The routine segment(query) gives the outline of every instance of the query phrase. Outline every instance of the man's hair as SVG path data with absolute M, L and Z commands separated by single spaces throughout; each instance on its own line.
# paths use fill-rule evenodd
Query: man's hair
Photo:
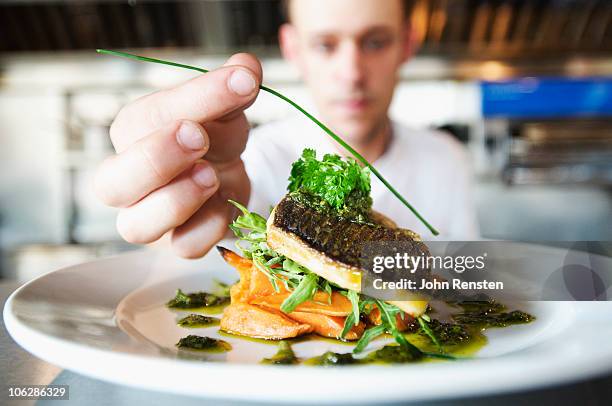
M 290 22 L 290 5 L 292 0 L 281 0 L 280 3 L 281 7 L 281 11 L 285 21 Z M 412 7 L 413 0 L 400 0 L 403 7 L 404 18 L 407 20 L 410 18 Z

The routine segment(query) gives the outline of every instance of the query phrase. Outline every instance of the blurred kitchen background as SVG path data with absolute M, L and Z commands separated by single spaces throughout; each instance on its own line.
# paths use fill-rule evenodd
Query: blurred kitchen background
M 283 19 L 277 0 L 215 1 L 3 0 L 0 9 L 0 277 L 26 280 L 58 267 L 135 248 L 121 242 L 115 230 L 115 212 L 99 203 L 91 192 L 91 176 L 96 165 L 113 150 L 108 138 L 108 126 L 122 105 L 153 90 L 172 85 L 194 75 L 187 71 L 94 54 L 94 48 L 126 49 L 143 54 L 208 67 L 219 66 L 231 52 L 246 50 L 257 54 L 264 62 L 265 83 L 309 106 L 308 95 L 292 69 L 278 55 L 276 32 Z M 453 134 L 470 149 L 477 177 L 477 198 L 482 235 L 491 239 L 612 241 L 612 0 L 414 0 L 411 13 L 422 43 L 418 56 L 406 66 L 392 108 L 392 117 L 415 127 L 443 128 Z M 247 113 L 255 125 L 293 113 L 288 105 L 264 93 Z

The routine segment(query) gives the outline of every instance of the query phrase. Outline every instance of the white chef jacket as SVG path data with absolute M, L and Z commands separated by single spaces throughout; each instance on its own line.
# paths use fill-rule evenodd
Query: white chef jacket
M 419 212 L 431 224 L 441 233 L 436 238 L 375 176 L 371 174 L 373 208 L 394 220 L 400 227 L 412 230 L 420 234 L 424 240 L 454 241 L 478 239 L 479 234 L 472 192 L 472 178 L 467 152 L 460 143 L 445 133 L 430 131 L 416 131 L 396 122 L 392 122 L 392 139 L 385 153 L 372 163 L 379 171 Z M 304 148 L 315 148 L 319 159 L 326 153 L 337 153 L 333 140 L 313 123 L 303 117 L 293 117 L 260 126 L 252 130 L 245 150 L 242 156 L 251 183 L 250 210 L 267 217 L 272 206 L 278 203 L 286 193 L 292 163 L 300 157 Z

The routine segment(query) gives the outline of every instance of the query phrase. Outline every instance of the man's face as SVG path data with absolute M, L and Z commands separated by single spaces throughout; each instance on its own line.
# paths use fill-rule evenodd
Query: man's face
M 403 14 L 401 0 L 292 0 L 291 13 L 292 24 L 283 28 L 281 38 L 284 54 L 295 63 L 311 91 L 323 121 L 347 140 L 358 143 L 365 142 L 384 126 L 398 76 L 399 67 L 409 56 L 409 37 Z

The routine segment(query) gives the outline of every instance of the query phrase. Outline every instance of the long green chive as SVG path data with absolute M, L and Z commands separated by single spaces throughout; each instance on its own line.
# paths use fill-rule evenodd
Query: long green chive
M 377 169 L 372 166 L 365 158 L 341 138 L 315 117 L 289 98 L 278 92 L 268 87 L 261 85 L 260 89 L 270 93 L 280 98 L 290 104 L 320 127 L 324 131 L 345 149 L 352 154 L 354 158 L 370 169 L 371 172 L 416 216 L 436 237 L 440 233 L 423 218 L 417 210 L 388 182 Z M 162 64 L 196 71 L 208 74 L 209 70 L 184 64 L 131 54 L 119 51 L 114 51 L 102 49 L 96 49 L 98 53 L 128 58 L 140 61 Z

